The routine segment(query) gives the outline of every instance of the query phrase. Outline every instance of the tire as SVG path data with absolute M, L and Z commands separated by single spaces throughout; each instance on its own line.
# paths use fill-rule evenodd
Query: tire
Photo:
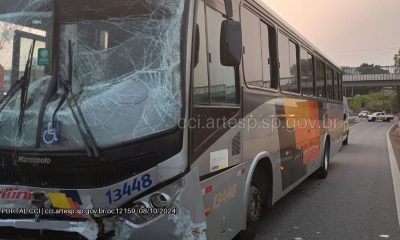
M 343 145 L 346 146 L 348 145 L 349 135 L 349 133 L 347 133 L 347 137 L 346 138 L 343 142 Z
M 247 224 L 250 225 L 256 224 L 260 219 L 262 215 L 263 207 L 263 203 L 261 191 L 256 186 L 252 184 L 250 187 L 249 192 L 248 204 L 247 209 Z
M 323 156 L 322 163 L 321 167 L 317 170 L 316 175 L 318 178 L 323 179 L 327 178 L 329 170 L 329 165 L 330 159 L 329 152 L 329 147 L 328 143 L 330 142 L 326 142 L 324 148 L 324 152 Z
M 371 121 L 374 122 L 376 121 L 376 118 L 372 118 Z
M 234 239 L 235 240 L 251 240 L 255 239 L 256 233 L 256 227 L 260 220 L 264 209 L 263 208 L 264 204 L 261 191 L 257 186 L 256 184 L 252 182 L 250 186 L 248 197 L 247 211 L 246 215 L 247 214 L 246 218 L 247 220 L 246 225 L 246 230 L 241 231 Z

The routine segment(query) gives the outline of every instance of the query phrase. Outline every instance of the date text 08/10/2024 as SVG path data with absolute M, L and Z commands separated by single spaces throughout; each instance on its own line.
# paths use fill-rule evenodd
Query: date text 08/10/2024
M 143 214 L 158 214 L 156 215 L 178 214 L 177 208 L 130 208 L 104 209 L 98 208 L 100 209 L 52 209 L 34 208 L 30 209 L 22 208 L 0 208 L 0 214 L 12 215 L 16 214 L 27 215 L 38 215 L 36 214 L 43 215 L 87 215 L 85 216 L 94 215 L 110 215 Z

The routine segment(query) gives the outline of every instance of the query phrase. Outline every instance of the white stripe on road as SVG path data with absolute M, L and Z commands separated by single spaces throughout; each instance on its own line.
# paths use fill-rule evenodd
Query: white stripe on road
M 368 122 L 363 122 L 359 123 L 355 125 L 354 125 L 351 127 L 349 128 L 351 129 L 357 126 L 367 123 Z
M 395 155 L 393 149 L 390 138 L 389 133 L 390 135 L 390 132 L 397 124 L 392 127 L 391 127 L 387 133 L 387 143 L 388 147 L 389 155 L 391 170 L 393 181 L 395 196 L 399 225 L 400 227 L 400 172 Z

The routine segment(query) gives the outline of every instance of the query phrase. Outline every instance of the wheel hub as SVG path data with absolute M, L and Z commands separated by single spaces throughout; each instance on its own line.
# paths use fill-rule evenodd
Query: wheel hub
M 260 218 L 262 207 L 261 208 L 262 202 L 261 193 L 255 186 L 251 186 L 250 190 L 249 209 L 248 208 L 249 216 L 249 223 L 253 223 L 257 221 Z

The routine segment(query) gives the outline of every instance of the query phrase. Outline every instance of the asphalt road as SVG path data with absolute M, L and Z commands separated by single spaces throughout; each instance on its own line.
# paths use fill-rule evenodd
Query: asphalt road
M 349 145 L 343 148 L 340 153 L 332 159 L 328 179 L 320 180 L 311 177 L 301 184 L 285 197 L 275 204 L 274 208 L 267 211 L 266 215 L 256 229 L 256 239 L 281 240 L 332 240 L 385 239 L 400 240 L 400 229 L 398 219 L 386 137 L 387 132 L 394 123 L 372 122 L 366 122 L 351 129 Z

